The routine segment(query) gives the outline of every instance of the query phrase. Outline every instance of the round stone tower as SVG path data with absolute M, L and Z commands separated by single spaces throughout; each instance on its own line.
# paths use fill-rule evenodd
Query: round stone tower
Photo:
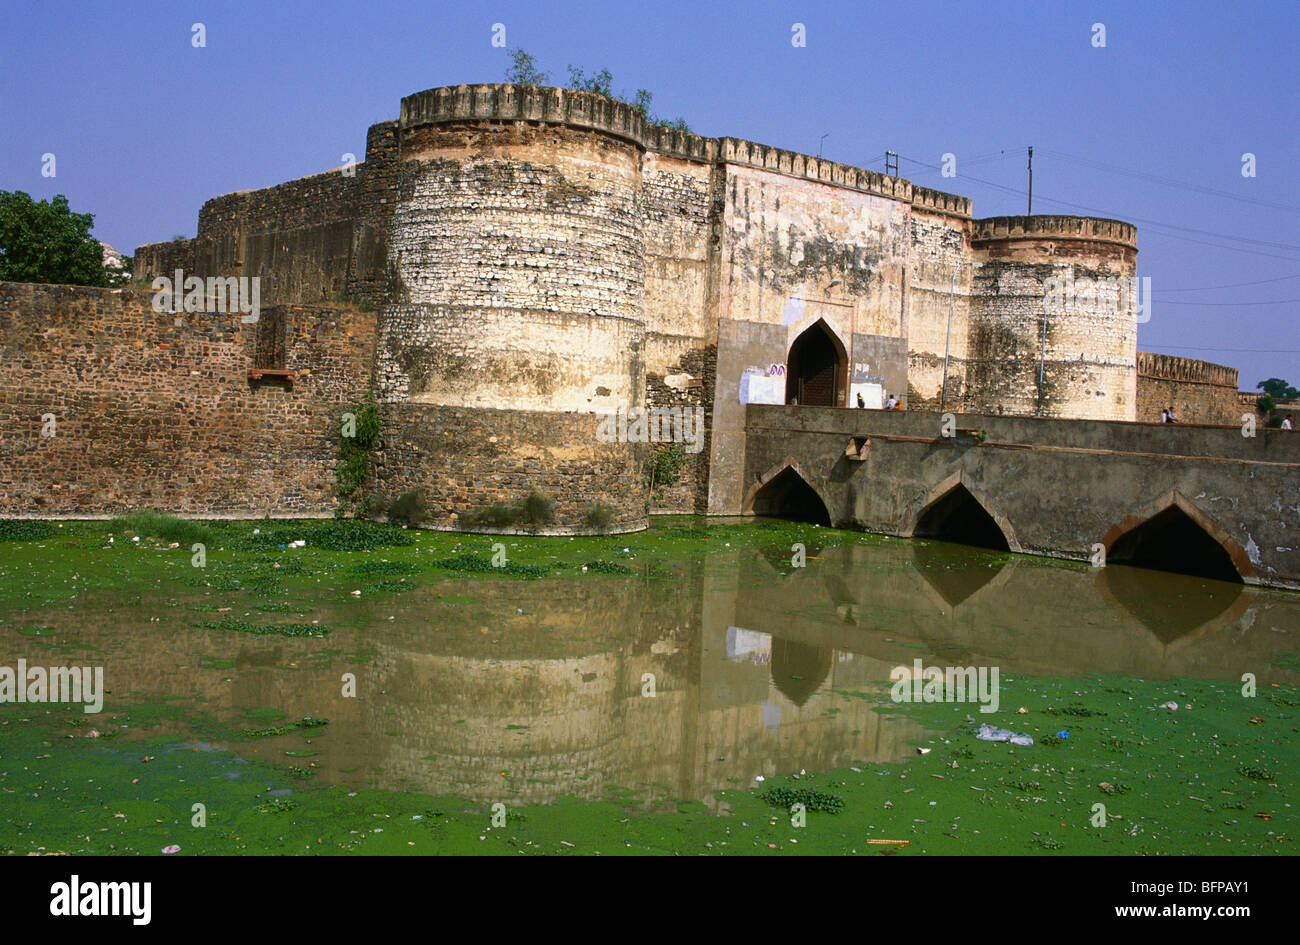
M 1116 220 L 1069 216 L 1045 215 L 989 218 L 973 221 L 971 242 L 977 261 L 971 288 L 969 353 L 965 409 L 979 412 L 1070 417 L 1084 419 L 1134 420 L 1136 405 L 1137 322 L 1149 309 L 1149 299 L 1136 285 L 1136 228 Z
M 599 95 L 552 88 L 505 85 L 474 85 L 425 91 L 403 99 L 398 127 L 398 183 L 389 227 L 375 387 L 388 419 L 379 475 L 384 493 L 424 487 L 436 522 L 465 527 L 464 512 L 514 502 L 535 488 L 556 503 L 554 530 L 585 530 L 606 513 L 614 531 L 646 526 L 641 443 L 603 442 L 596 432 L 602 416 L 644 402 L 644 246 L 638 206 L 645 120 L 630 106 Z

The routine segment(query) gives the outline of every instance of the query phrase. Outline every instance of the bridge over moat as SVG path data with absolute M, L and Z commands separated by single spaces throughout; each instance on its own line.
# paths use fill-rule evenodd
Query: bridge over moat
M 1247 583 L 1300 589 L 1300 434 L 1260 428 L 1253 438 L 1234 428 L 956 414 L 956 437 L 942 436 L 942 414 L 749 404 L 746 408 L 744 480 L 732 499 L 743 513 L 779 515 L 903 537 L 932 537 L 1031 554 L 1089 561 L 1097 544 L 1105 547 L 1107 564 L 1128 564 Z

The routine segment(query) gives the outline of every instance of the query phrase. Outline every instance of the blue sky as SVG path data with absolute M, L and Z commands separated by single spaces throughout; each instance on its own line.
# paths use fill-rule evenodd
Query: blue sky
M 202 201 L 218 194 L 269 185 L 338 166 L 345 151 L 362 156 L 367 125 L 396 116 L 401 96 L 435 86 L 502 80 L 508 53 L 491 45 L 493 23 L 504 23 L 509 46 L 525 48 L 562 84 L 568 64 L 612 71 L 616 91 L 650 88 L 662 117 L 684 117 L 699 134 L 737 136 L 882 171 L 886 148 L 901 154 L 900 175 L 973 198 L 976 217 L 1025 212 L 1025 146 L 1034 145 L 1034 210 L 1118 217 L 1139 226 L 1139 274 L 1152 278 L 1152 318 L 1140 328 L 1139 347 L 1237 365 L 1244 389 L 1271 375 L 1300 383 L 1300 2 L 1289 0 L 1234 6 L 1206 2 L 706 2 L 338 2 L 5 3 L 0 38 L 0 189 L 67 195 L 76 211 L 96 213 L 96 235 L 128 253 L 141 243 L 193 235 Z M 956 156 L 956 178 L 943 178 L 937 169 L 945 152 Z M 44 153 L 56 154 L 57 177 L 41 177 Z M 1242 177 L 1242 154 L 1255 154 L 1257 177 Z M 195 22 L 206 26 L 206 49 L 190 45 Z M 790 44 L 794 23 L 805 24 L 807 46 Z M 1093 47 L 1093 23 L 1105 24 L 1105 48 Z

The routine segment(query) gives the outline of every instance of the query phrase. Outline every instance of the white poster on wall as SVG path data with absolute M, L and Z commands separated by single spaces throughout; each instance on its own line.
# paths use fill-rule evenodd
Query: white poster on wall
M 772 404 L 781 405 L 785 403 L 786 380 L 784 376 L 766 376 L 758 374 L 748 373 L 743 375 L 740 380 L 739 397 L 741 404 Z
M 858 394 L 862 396 L 865 408 L 870 409 L 883 409 L 885 401 L 883 385 L 876 383 L 869 383 L 863 382 L 851 384 L 849 402 L 850 407 L 858 408 Z

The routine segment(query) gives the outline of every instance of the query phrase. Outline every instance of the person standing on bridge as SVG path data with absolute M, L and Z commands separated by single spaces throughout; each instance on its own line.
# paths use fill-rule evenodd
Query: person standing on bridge
M 865 409 L 866 405 L 865 400 L 861 392 L 857 393 L 857 407 L 860 409 Z
M 886 403 L 885 408 L 887 410 L 895 410 L 898 404 L 898 400 L 894 395 L 890 394 Z
M 1288 414 L 1283 420 L 1280 426 L 1281 429 L 1286 430 L 1293 430 L 1293 420 L 1292 415 Z
M 1176 423 L 1178 422 L 1171 408 L 1162 409 L 1160 423 Z

